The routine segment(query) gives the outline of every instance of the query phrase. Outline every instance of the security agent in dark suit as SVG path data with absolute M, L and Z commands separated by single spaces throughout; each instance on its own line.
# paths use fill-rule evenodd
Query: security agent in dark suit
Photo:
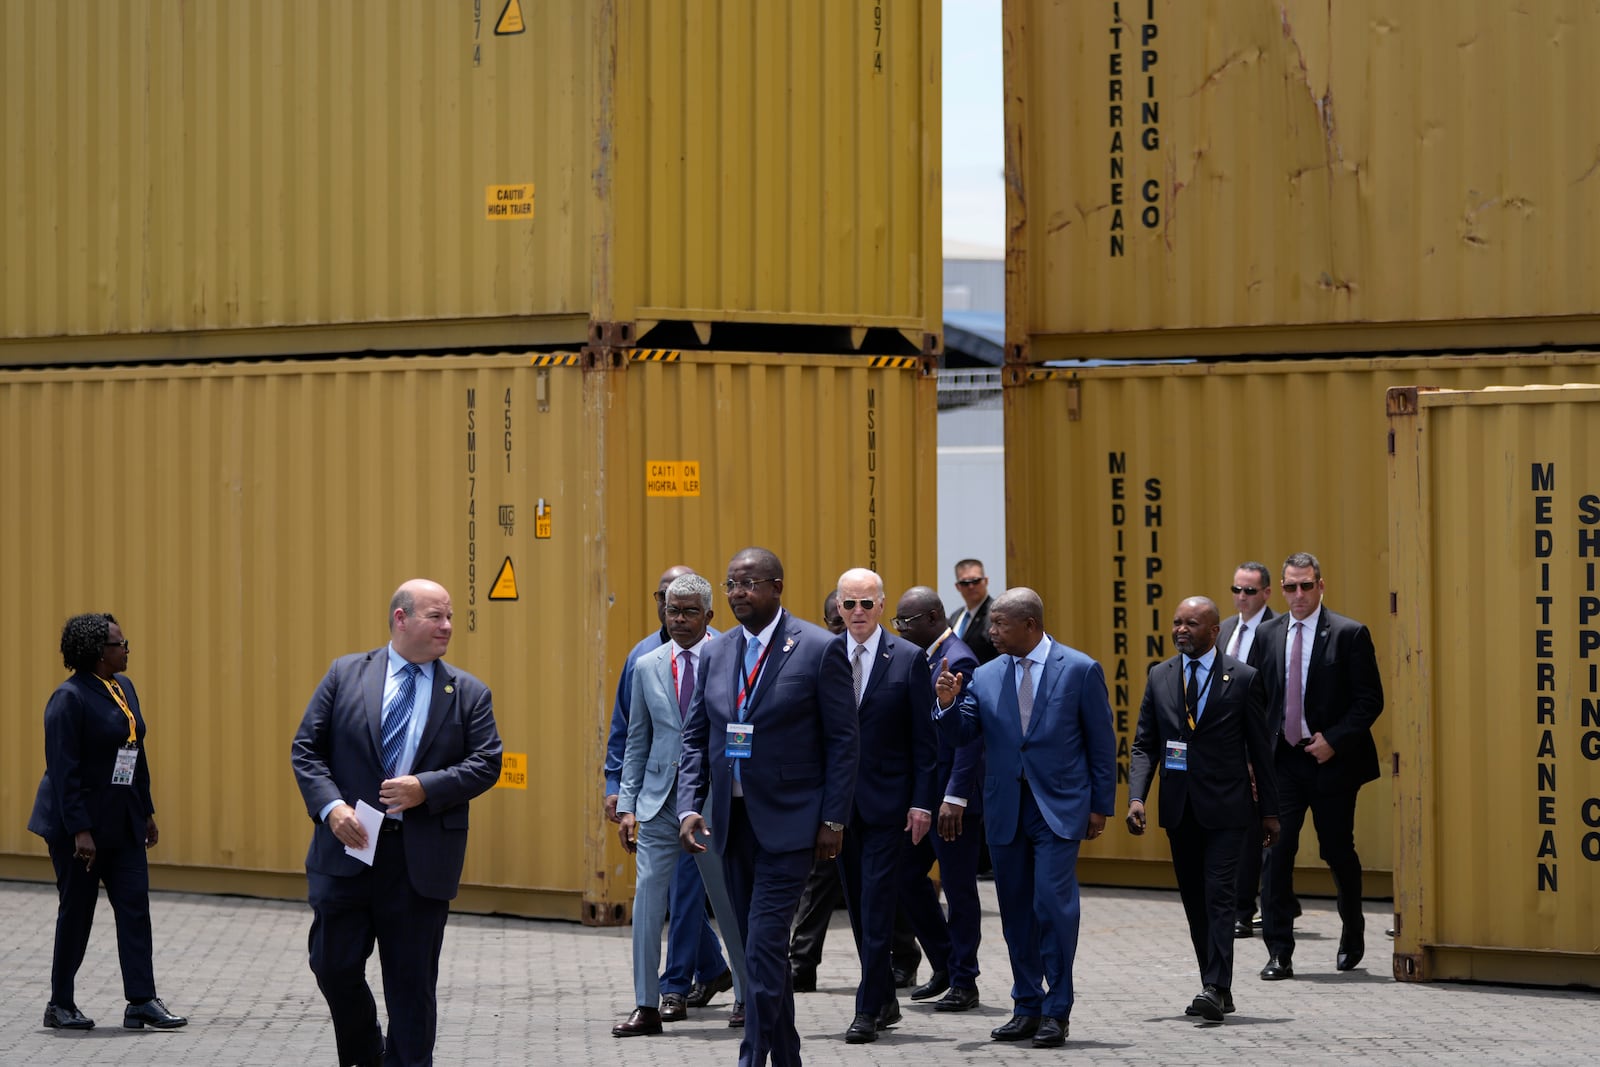
M 965 559 L 954 565 L 955 583 L 964 602 L 963 606 L 950 620 L 956 636 L 962 639 L 973 651 L 981 664 L 988 663 L 999 655 L 989 635 L 992 598 L 988 592 L 988 580 L 981 560 Z
M 911 993 L 913 1001 L 945 995 L 933 1005 L 938 1011 L 965 1011 L 977 1006 L 978 949 L 981 941 L 981 908 L 977 885 L 984 768 L 983 737 L 979 736 L 958 748 L 939 736 L 935 782 L 942 795 L 934 834 L 912 850 L 912 860 L 903 870 L 902 898 L 935 969 L 931 980 Z M 951 630 L 936 590 L 918 585 L 901 594 L 893 624 L 897 631 L 923 649 L 932 679 L 944 661 L 955 675 L 969 680 L 979 665 L 973 651 Z M 927 874 L 937 857 L 941 883 L 948 906 L 948 917 L 939 907 Z M 925 895 L 933 897 L 931 911 L 923 903 Z
M 715 638 L 707 648 L 684 727 L 678 783 L 680 841 L 691 853 L 705 849 L 702 839 L 709 835 L 723 858 L 725 878 L 746 949 L 748 988 L 745 992 L 746 1025 L 738 1062 L 745 1067 L 771 1062 L 781 1067 L 801 1062 L 787 960 L 790 927 L 812 860 L 837 857 L 856 784 L 859 732 L 846 663 L 824 654 L 833 637 L 820 628 L 791 616 L 781 608 L 783 574 L 780 560 L 767 549 L 751 548 L 739 552 L 729 564 L 725 587 L 738 627 Z M 702 815 L 709 796 L 718 821 L 709 827 Z
M 1146 828 L 1145 802 L 1154 777 L 1160 773 L 1159 823 L 1167 832 L 1175 871 L 1202 980 L 1202 989 L 1185 1012 L 1218 1023 L 1234 1008 L 1232 993 L 1236 868 L 1247 845 L 1271 844 L 1279 830 L 1272 750 L 1267 732 L 1263 685 L 1255 670 L 1219 651 L 1215 643 L 1219 627 L 1216 605 L 1206 597 L 1192 597 L 1180 602 L 1173 619 L 1173 638 L 1179 654 L 1157 665 L 1149 674 L 1131 752 L 1128 829 L 1141 836 Z M 1260 768 L 1255 778 L 1260 815 L 1251 793 L 1251 765 Z
M 442 661 L 452 632 L 450 597 L 442 585 L 416 578 L 399 587 L 389 605 L 390 644 L 336 659 L 312 696 L 292 745 L 292 766 L 315 828 L 306 862 L 313 921 L 309 938 L 309 962 L 331 1011 L 340 1063 L 395 1067 L 431 1064 L 435 1035 L 438 962 L 451 899 L 456 895 L 467 845 L 469 801 L 491 787 L 499 777 L 502 751 L 489 690 L 476 678 Z M 386 813 L 371 867 L 345 853 L 369 844 L 353 805 L 360 799 Z M 380 951 L 389 1030 L 385 1041 L 364 972 L 375 939 Z
M 1269 852 L 1262 896 L 1263 934 L 1271 958 L 1260 974 L 1265 981 L 1293 978 L 1294 939 L 1290 881 L 1304 819 L 1308 809 L 1316 825 L 1321 855 L 1334 876 L 1342 932 L 1335 960 L 1337 970 L 1352 970 L 1364 956 L 1364 918 L 1361 911 L 1362 871 L 1354 843 L 1354 818 L 1359 786 L 1378 777 L 1379 769 L 1371 727 L 1383 710 L 1383 690 L 1372 638 L 1365 625 L 1332 612 L 1321 603 L 1324 586 L 1319 561 L 1304 551 L 1286 558 L 1281 585 L 1290 611 L 1265 625 L 1249 659 L 1262 676 L 1267 690 L 1269 728 L 1275 739 L 1281 839 Z
M 937 742 L 928 707 L 933 695 L 931 678 L 920 647 L 887 634 L 880 625 L 886 599 L 881 577 L 870 569 L 854 568 L 843 573 L 838 581 L 839 605 L 848 630 L 829 645 L 828 656 L 843 660 L 852 679 L 854 702 L 860 725 L 860 764 L 853 806 L 838 862 L 861 965 L 854 1017 L 845 1034 L 847 1043 L 875 1042 L 878 1032 L 902 1021 L 891 969 L 890 942 L 903 867 L 910 847 L 921 843 L 932 826 Z

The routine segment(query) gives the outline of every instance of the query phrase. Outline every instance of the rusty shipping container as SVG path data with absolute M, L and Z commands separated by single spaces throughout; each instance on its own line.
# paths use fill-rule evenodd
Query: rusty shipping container
M 1396 823 L 1394 975 L 1401 980 L 1462 979 L 1600 987 L 1600 688 L 1600 435 L 1600 387 L 1583 385 L 1466 391 L 1390 390 L 1387 407 L 1394 447 L 1389 466 L 1389 573 L 1397 604 L 1388 657 L 1393 671 Z
M 685 0 L 560 0 L 496 3 L 407 0 L 356 6 L 305 0 L 69 0 L 0 5 L 0 365 L 569 345 L 597 343 L 913 354 L 937 349 L 941 316 L 939 7 L 914 1 L 708 4 Z
M 1225 614 L 1233 607 L 1228 587 L 1237 563 L 1258 559 L 1274 574 L 1273 610 L 1286 610 L 1278 587 L 1283 559 L 1293 551 L 1312 551 L 1323 565 L 1328 606 L 1371 627 L 1386 687 L 1395 687 L 1384 479 L 1388 449 L 1383 396 L 1390 385 L 1419 384 L 1461 388 L 1600 380 L 1600 353 L 1125 366 L 1072 370 L 1007 368 L 1006 420 L 1008 581 L 1040 591 L 1051 634 L 1102 661 L 1111 687 L 1119 747 L 1119 805 L 1125 805 L 1127 761 L 1147 669 L 1174 652 L 1170 638 L 1171 613 L 1184 595 L 1209 595 Z M 1171 885 L 1170 858 L 1160 835 L 1137 838 L 1115 831 L 1083 849 L 1085 881 Z M 1387 896 L 1394 855 L 1391 786 L 1387 776 L 1362 788 L 1355 831 L 1369 896 Z M 1297 887 L 1331 895 L 1331 880 L 1312 847 L 1302 846 Z M 1387 767 L 1398 697 L 1391 691 L 1374 733 L 1381 760 Z
M 63 619 L 82 610 L 114 611 L 134 645 L 131 669 L 149 718 L 155 799 L 163 831 L 152 878 L 162 887 L 300 897 L 309 824 L 288 763 L 288 744 L 315 685 L 335 655 L 381 645 L 387 599 L 400 580 L 423 574 L 452 592 L 457 624 L 448 658 L 490 684 L 508 759 L 502 784 L 475 803 L 461 908 L 600 922 L 624 921 L 631 908 L 633 868 L 602 817 L 601 758 L 616 680 L 628 649 L 657 626 L 651 594 L 660 570 L 682 561 L 719 582 L 731 554 L 753 543 L 772 547 L 786 563 L 786 607 L 815 621 L 838 573 L 855 564 L 879 569 L 891 591 L 934 580 L 935 385 L 922 359 L 631 350 L 617 369 L 584 368 L 576 355 L 413 357 L 0 372 L 0 561 L 6 585 L 27 609 L 0 620 L 11 675 L 0 710 L 8 743 L 0 757 L 0 877 L 51 878 L 42 842 L 23 829 L 43 765 L 42 708 L 63 673 L 56 648 Z M 733 621 L 719 593 L 714 625 Z
M 1600 93 L 1600 8 L 1588 0 L 1337 0 L 1006 0 L 1004 11 L 1008 257 L 1008 344 L 1011 357 L 1036 363 L 1081 356 L 1127 358 L 1264 353 L 1345 353 L 1600 345 L 1600 298 L 1590 281 L 1600 270 L 1600 116 L 1590 104 Z

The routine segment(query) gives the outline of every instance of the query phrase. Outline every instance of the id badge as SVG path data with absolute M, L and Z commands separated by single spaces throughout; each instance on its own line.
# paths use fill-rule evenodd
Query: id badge
M 1187 771 L 1187 754 L 1188 744 L 1182 741 L 1168 740 L 1165 747 L 1165 769 L 1172 771 Z
M 130 747 L 122 747 L 117 752 L 111 781 L 112 785 L 132 785 L 134 774 L 137 761 L 138 749 Z
M 735 759 L 749 759 L 752 753 L 753 723 L 731 722 L 727 724 L 725 756 Z

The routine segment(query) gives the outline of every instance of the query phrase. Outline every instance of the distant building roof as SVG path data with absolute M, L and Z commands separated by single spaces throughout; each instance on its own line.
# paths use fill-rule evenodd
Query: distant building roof
M 999 312 L 966 312 L 948 311 L 944 315 L 946 367 L 1002 366 L 1004 359 L 1005 321 L 1004 314 Z
M 1005 248 L 982 244 L 952 240 L 944 240 L 943 245 L 943 258 L 959 260 L 1005 260 Z

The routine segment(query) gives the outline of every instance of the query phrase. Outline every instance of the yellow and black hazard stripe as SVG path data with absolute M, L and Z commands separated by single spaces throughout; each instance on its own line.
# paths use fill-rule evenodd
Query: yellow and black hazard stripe
M 633 362 L 679 362 L 682 354 L 680 350 L 656 349 L 633 349 L 628 352 L 628 361 Z
M 530 357 L 531 366 L 542 367 L 565 366 L 574 367 L 580 365 L 580 356 L 575 353 L 550 353 L 546 354 L 535 354 Z

